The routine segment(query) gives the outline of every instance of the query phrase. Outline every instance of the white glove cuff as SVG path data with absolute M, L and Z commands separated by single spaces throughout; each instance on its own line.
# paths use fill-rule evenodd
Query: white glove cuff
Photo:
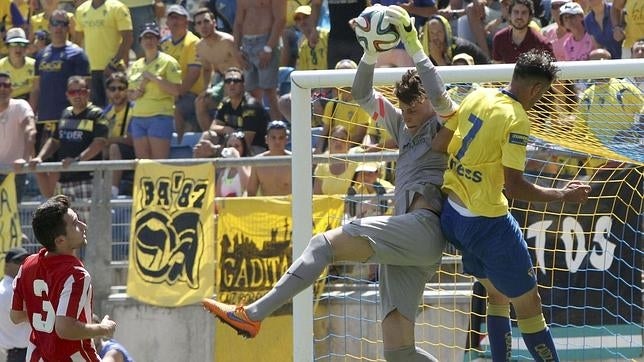
M 414 62 L 414 64 L 418 63 L 424 60 L 427 56 L 422 49 L 412 55 L 412 58 Z

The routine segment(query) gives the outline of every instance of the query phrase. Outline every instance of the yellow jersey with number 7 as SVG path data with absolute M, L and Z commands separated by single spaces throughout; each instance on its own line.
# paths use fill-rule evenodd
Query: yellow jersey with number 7
M 508 214 L 508 201 L 502 192 L 504 185 L 504 166 L 523 171 L 525 167 L 526 151 L 530 130 L 530 121 L 522 105 L 506 90 L 480 88 L 473 92 L 464 99 L 456 113 L 447 120 L 445 126 L 455 133 L 448 147 L 449 160 L 444 179 L 443 189 L 454 193 L 472 213 L 481 216 L 496 217 Z

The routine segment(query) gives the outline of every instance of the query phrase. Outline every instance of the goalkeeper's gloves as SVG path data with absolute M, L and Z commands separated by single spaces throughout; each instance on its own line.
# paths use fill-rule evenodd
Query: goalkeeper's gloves
M 386 17 L 390 23 L 396 26 L 401 37 L 401 39 L 409 55 L 417 62 L 425 57 L 420 40 L 419 41 L 418 33 L 414 25 L 414 18 L 410 17 L 406 10 L 396 5 L 389 5 L 386 10 Z
M 374 50 L 370 50 L 368 46 L 368 44 L 364 44 L 363 42 L 358 41 L 358 42 L 363 49 L 363 53 L 362 60 L 363 61 L 368 64 L 372 65 L 376 63 L 378 57 L 378 53 Z M 349 23 L 352 29 L 355 29 L 356 18 L 349 20 Z

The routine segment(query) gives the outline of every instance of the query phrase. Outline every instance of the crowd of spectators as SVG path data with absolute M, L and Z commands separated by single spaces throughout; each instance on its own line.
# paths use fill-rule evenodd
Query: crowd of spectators
M 0 50 L 0 108 L 10 107 L 10 121 L 0 124 L 1 133 L 11 138 L 11 152 L 2 153 L 0 164 L 19 168 L 49 161 L 62 161 L 64 167 L 75 161 L 106 159 L 163 159 L 171 157 L 174 144 L 181 144 L 185 134 L 200 135 L 187 140 L 197 158 L 228 157 L 259 157 L 289 154 L 290 95 L 282 83 L 291 70 L 354 69 L 362 54 L 349 22 L 367 6 L 377 3 L 384 5 L 399 4 L 415 17 L 425 51 L 437 66 L 512 63 L 521 52 L 535 47 L 550 50 L 558 60 L 644 58 L 644 4 L 635 0 L 397 0 L 210 0 L 205 2 L 186 0 L 179 4 L 160 0 L 135 0 L 39 1 L 13 0 L 5 17 L 4 42 Z M 350 89 L 317 89 L 312 96 L 314 153 L 366 152 L 397 148 L 385 131 L 374 128 L 371 118 L 351 100 Z M 291 193 L 290 170 L 279 167 L 230 167 L 217 172 L 218 196 L 286 195 Z M 581 117 L 591 130 L 600 122 L 591 111 L 595 102 L 642 101 L 642 81 L 636 78 L 621 80 L 598 80 L 593 84 L 565 84 L 552 93 L 563 93 L 585 116 Z M 349 189 L 374 190 L 373 186 L 356 186 L 356 182 L 375 176 L 380 184 L 394 180 L 380 179 L 386 172 L 370 175 L 365 167 L 343 161 L 317 167 L 316 175 L 325 175 L 314 182 L 316 193 L 348 193 Z M 36 178 L 39 192 L 44 198 L 61 191 L 78 200 L 91 198 L 91 172 L 38 173 Z M 402 47 L 380 54 L 377 66 L 385 67 L 409 66 L 413 63 Z M 113 172 L 112 195 L 132 192 L 122 181 L 131 177 L 131 172 Z M 479 84 L 458 84 L 449 89 L 454 99 L 461 99 Z M 612 83 L 622 90 L 607 91 L 608 98 L 596 96 L 598 88 L 611 89 Z M 25 185 L 25 176 L 16 177 L 19 198 Z M 624 135 L 628 130 L 615 126 L 611 136 Z M 22 103 L 2 99 L 10 89 L 10 99 L 23 99 Z M 642 112 L 629 108 L 627 118 Z M 338 187 L 338 175 L 347 180 Z

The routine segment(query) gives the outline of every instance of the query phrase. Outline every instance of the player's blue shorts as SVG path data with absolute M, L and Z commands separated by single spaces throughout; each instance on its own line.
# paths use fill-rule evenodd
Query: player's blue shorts
M 487 278 L 501 292 L 509 298 L 519 297 L 536 286 L 536 280 L 532 262 L 522 233 L 518 223 L 510 214 L 499 217 L 467 217 L 459 214 L 446 198 L 441 216 L 441 226 L 445 239 L 461 250 L 464 272 L 480 279 Z

